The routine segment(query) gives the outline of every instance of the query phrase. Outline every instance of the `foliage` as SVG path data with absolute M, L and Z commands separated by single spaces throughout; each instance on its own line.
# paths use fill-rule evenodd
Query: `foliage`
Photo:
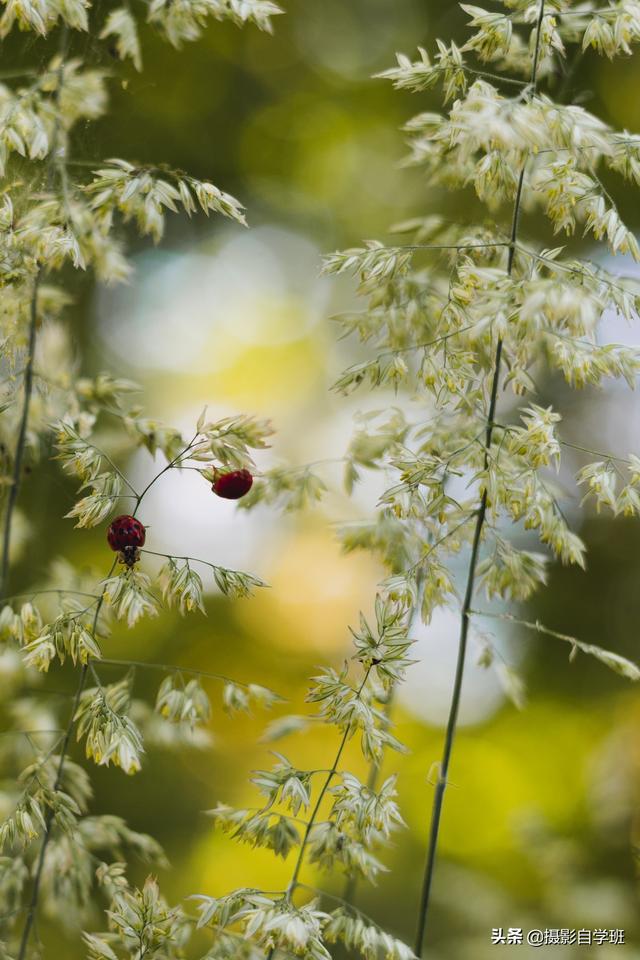
M 337 392 L 382 391 L 378 408 L 360 416 L 342 462 L 348 493 L 371 470 L 390 478 L 373 517 L 340 530 L 344 548 L 374 553 L 387 568 L 371 618 L 361 614 L 348 663 L 321 669 L 308 690 L 309 715 L 279 718 L 266 732 L 270 740 L 320 724 L 337 742 L 329 768 L 309 767 L 282 753 L 251 777 L 260 799 L 253 808 L 219 802 L 209 813 L 215 827 L 242 843 L 293 860 L 287 886 L 274 892 L 247 887 L 193 897 L 197 910 L 169 905 L 153 875 L 138 887 L 129 880 L 127 860 L 134 854 L 161 868 L 165 862 L 158 844 L 112 815 L 90 815 L 91 785 L 85 769 L 68 757 L 75 738 L 93 763 L 135 775 L 156 743 L 183 748 L 205 745 L 213 706 L 207 680 L 221 683 L 221 704 L 230 714 L 276 703 L 278 696 L 261 685 L 194 670 L 110 659 L 103 654 L 110 631 L 173 607 L 183 615 L 206 611 L 203 566 L 224 595 L 242 599 L 264 584 L 257 576 L 186 556 L 144 550 L 142 563 L 113 564 L 101 579 L 60 566 L 24 596 L 8 594 L 9 562 L 29 524 L 15 508 L 27 461 L 53 456 L 80 487 L 69 517 L 81 531 L 102 525 L 120 509 L 142 512 L 147 491 L 170 470 L 194 469 L 210 484 L 219 468 L 253 468 L 252 452 L 269 444 L 270 424 L 242 415 L 210 422 L 205 409 L 190 436 L 144 415 L 134 383 L 107 374 L 77 378 L 64 317 L 80 271 L 91 270 L 100 282 L 121 282 L 130 274 L 125 241 L 131 230 L 159 242 L 168 213 L 219 215 L 244 225 L 243 205 L 216 185 L 168 167 L 107 158 L 78 177 L 72 154 L 76 129 L 106 112 L 108 76 L 69 54 L 77 32 L 91 31 L 141 71 L 144 57 L 135 16 L 127 4 L 98 19 L 82 0 L 6 0 L 0 31 L 59 32 L 59 52 L 29 85 L 0 85 L 0 164 L 5 180 L 1 210 L 4 380 L 2 402 L 4 533 L 0 586 L 0 640 L 9 655 L 15 696 L 8 757 L 16 776 L 2 797 L 8 812 L 0 825 L 0 906 L 6 955 L 20 960 L 39 955 L 32 931 L 39 912 L 87 926 L 91 904 L 104 900 L 104 930 L 83 935 L 89 960 L 177 960 L 208 938 L 204 960 L 300 958 L 327 960 L 336 942 L 370 960 L 408 960 L 423 953 L 441 816 L 459 710 L 467 647 L 480 618 L 497 618 L 569 645 L 571 659 L 581 652 L 634 682 L 640 669 L 619 654 L 518 617 L 501 603 L 525 602 L 548 581 L 553 562 L 585 567 L 586 548 L 563 510 L 567 447 L 588 454 L 573 483 L 598 510 L 635 517 L 640 510 L 640 460 L 615 457 L 569 441 L 547 396 L 549 377 L 560 375 L 574 389 L 620 379 L 633 388 L 640 365 L 638 349 L 600 342 L 599 325 L 606 311 L 635 321 L 640 305 L 637 283 L 579 255 L 573 240 L 578 229 L 613 253 L 640 259 L 637 241 L 602 181 L 615 176 L 640 183 L 639 139 L 566 102 L 572 80 L 571 58 L 590 50 L 609 57 L 628 53 L 640 36 L 640 13 L 633 2 L 573 6 L 560 0 L 507 0 L 497 12 L 463 4 L 472 32 L 465 44 L 441 42 L 381 74 L 397 88 L 420 94 L 441 85 L 445 110 L 421 112 L 407 124 L 411 163 L 435 186 L 466 191 L 471 221 L 453 224 L 432 213 L 396 225 L 394 244 L 374 241 L 326 257 L 326 273 L 353 275 L 364 308 L 339 317 L 345 334 L 363 343 L 362 358 L 338 377 Z M 438 771 L 415 943 L 413 950 L 355 907 L 354 880 L 375 883 L 386 868 L 380 852 L 404 824 L 394 775 L 378 778 L 382 757 L 405 749 L 392 731 L 390 703 L 411 664 L 412 623 L 448 605 L 461 616 L 458 661 L 442 758 Z M 175 47 L 197 39 L 211 17 L 269 29 L 278 8 L 268 0 L 152 0 L 147 19 Z M 265 470 L 241 505 L 299 509 L 320 500 L 328 486 L 312 465 Z M 32 731 L 20 727 L 38 676 L 70 664 L 78 678 L 71 714 Z M 118 463 L 140 447 L 163 464 L 145 490 L 137 490 Z M 536 213 L 567 240 L 554 248 L 522 240 L 523 213 Z M 483 635 L 481 657 L 521 701 L 522 682 Z M 302 882 L 308 867 L 348 878 L 344 898 Z M 163 673 L 153 703 L 136 695 L 136 669 L 146 667 Z M 346 747 L 356 741 L 371 769 L 366 784 L 344 765 Z M 107 684 L 102 674 L 108 665 L 121 675 Z M 480 585 L 490 606 L 476 608 Z
M 640 140 L 626 131 L 617 131 L 582 106 L 565 102 L 573 76 L 572 64 L 590 48 L 609 57 L 628 53 L 640 36 L 640 12 L 635 4 L 596 5 L 508 0 L 493 11 L 462 3 L 473 33 L 462 46 L 437 40 L 434 56 L 422 48 L 416 61 L 399 54 L 397 66 L 380 74 L 397 88 L 419 93 L 441 85 L 445 110 L 421 112 L 407 123 L 409 163 L 423 171 L 429 184 L 467 192 L 470 222 L 454 224 L 434 214 L 401 223 L 394 232 L 410 241 L 391 246 L 375 240 L 326 258 L 327 273 L 354 275 L 363 309 L 340 318 L 346 335 L 356 335 L 366 346 L 365 357 L 339 377 L 335 388 L 345 394 L 365 387 L 399 395 L 393 420 L 368 416 L 348 454 L 348 482 L 355 482 L 363 468 L 383 470 L 392 477 L 372 523 L 343 531 L 346 548 L 374 550 L 389 568 L 384 594 L 407 600 L 427 624 L 438 607 L 452 606 L 460 615 L 458 658 L 443 752 L 437 777 L 414 950 L 422 956 L 443 803 L 458 716 L 467 647 L 479 617 L 493 616 L 571 643 L 572 657 L 580 650 L 634 681 L 640 676 L 638 667 L 618 654 L 504 613 L 503 608 L 476 609 L 475 591 L 482 585 L 488 600 L 524 601 L 547 582 L 552 562 L 585 566 L 585 545 L 568 523 L 562 502 L 583 487 L 597 509 L 637 517 L 635 456 L 622 459 L 588 449 L 587 437 L 575 444 L 563 435 L 562 414 L 546 400 L 552 375 L 560 373 L 571 387 L 580 388 L 619 378 L 634 388 L 640 365 L 638 348 L 602 342 L 600 323 L 605 313 L 637 321 L 640 304 L 639 284 L 575 253 L 572 239 L 578 230 L 617 253 L 640 259 L 638 244 L 602 180 L 613 172 L 637 183 L 632 161 Z M 524 239 L 523 213 L 545 215 L 553 234 L 564 233 L 564 246 L 546 247 Z M 567 447 L 577 448 L 591 458 L 570 481 L 563 456 Z M 481 660 L 504 675 L 505 664 L 486 647 Z M 464 550 L 464 576 L 456 557 Z M 554 478 L 562 468 L 562 487 Z
M 162 165 L 146 166 L 111 158 L 87 170 L 72 157 L 78 127 L 103 116 L 108 108 L 108 75 L 70 52 L 82 47 L 80 32 L 115 42 L 117 54 L 143 68 L 137 20 L 128 5 L 105 14 L 82 2 L 6 2 L 0 23 L 2 37 L 16 27 L 44 36 L 57 32 L 59 51 L 25 86 L 18 77 L 0 86 L 0 165 L 4 179 L 1 204 L 3 385 L 0 436 L 2 442 L 3 538 L 0 572 L 0 640 L 10 674 L 5 676 L 13 693 L 6 736 L 14 743 L 2 756 L 15 780 L 2 782 L 0 911 L 4 954 L 21 960 L 41 954 L 33 932 L 40 911 L 74 926 L 88 922 L 92 904 L 104 896 L 110 932 L 85 935 L 88 957 L 178 957 L 194 925 L 181 910 L 168 906 L 151 876 L 139 890 L 129 885 L 126 874 L 131 856 L 167 866 L 159 845 L 110 814 L 91 815 L 92 788 L 87 772 L 68 757 L 74 738 L 83 743 L 87 759 L 135 775 L 145 761 L 145 743 L 197 747 L 207 743 L 211 707 L 203 679 L 222 684 L 221 701 L 228 710 L 270 705 L 278 698 L 264 687 L 184 668 L 138 663 L 164 672 L 154 705 L 135 697 L 134 674 L 128 663 L 104 658 L 104 644 L 118 620 L 131 629 L 141 618 L 158 614 L 163 603 L 183 613 L 205 612 L 203 582 L 195 567 L 208 567 L 223 594 L 244 597 L 263 584 L 256 576 L 189 557 L 166 556 L 161 569 L 124 556 L 100 577 L 58 562 L 46 584 L 32 583 L 24 596 L 8 594 L 10 561 L 26 539 L 38 536 L 16 506 L 26 467 L 42 457 L 55 458 L 79 486 L 79 496 L 68 515 L 81 530 L 103 525 L 120 507 L 134 516 L 143 511 L 148 490 L 170 470 L 198 469 L 205 480 L 216 467 L 253 467 L 251 452 L 268 444 L 271 425 L 242 414 L 211 422 L 203 412 L 190 439 L 172 427 L 147 417 L 136 401 L 137 384 L 105 373 L 78 378 L 65 311 L 81 281 L 77 271 L 91 271 L 102 284 L 126 281 L 131 270 L 125 253 L 130 221 L 141 235 L 161 240 L 166 212 L 217 214 L 245 224 L 241 203 L 212 183 Z M 207 4 L 182 1 L 151 4 L 147 17 L 175 46 L 198 37 L 208 18 L 255 24 L 267 31 L 278 8 L 265 0 L 221 0 Z M 63 698 L 59 710 L 33 704 L 39 676 L 70 660 L 77 676 L 69 719 Z M 145 490 L 137 491 L 116 461 L 143 447 L 161 464 Z M 104 664 L 119 670 L 121 678 L 106 684 L 100 674 Z M 34 729 L 22 730 L 25 715 L 35 715 Z

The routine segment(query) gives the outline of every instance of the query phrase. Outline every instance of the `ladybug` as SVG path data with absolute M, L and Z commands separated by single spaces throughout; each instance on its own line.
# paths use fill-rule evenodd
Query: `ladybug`
M 120 561 L 128 567 L 132 567 L 140 558 L 140 548 L 145 544 L 146 534 L 144 525 L 135 517 L 128 515 L 122 515 L 115 518 L 110 525 L 107 532 L 107 540 L 112 550 L 120 553 Z
M 212 491 L 218 496 L 222 498 L 234 500 L 242 497 L 249 492 L 253 484 L 253 475 L 246 469 L 223 472 L 216 471 L 214 481 L 212 485 Z

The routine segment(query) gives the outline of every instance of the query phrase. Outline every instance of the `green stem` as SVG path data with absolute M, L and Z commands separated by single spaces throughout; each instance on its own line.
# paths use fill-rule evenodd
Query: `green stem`
M 333 763 L 321 789 L 306 828 L 289 887 L 287 891 L 287 897 L 290 898 L 298 884 L 298 878 L 303 863 L 308 841 L 323 800 L 330 785 L 337 772 L 343 752 L 352 730 L 350 723 L 345 729 Z M 356 694 L 356 700 L 360 699 L 372 669 L 372 664 L 367 669 Z
M 136 504 L 132 515 L 135 515 L 143 499 L 152 486 L 169 470 L 173 468 L 181 459 L 193 447 L 198 435 L 197 433 L 192 439 L 189 444 L 160 471 L 153 478 L 147 485 L 140 494 L 137 495 Z
M 27 948 L 37 911 L 46 852 L 51 838 L 54 818 L 54 810 L 49 806 L 45 820 L 45 828 L 36 867 L 31 895 L 24 927 L 16 960 L 25 960 Z M 87 676 L 90 666 L 90 658 L 81 668 L 80 676 L 73 703 L 68 724 L 61 745 L 59 762 L 53 787 L 53 794 L 57 793 L 61 787 L 67 755 L 75 723 L 75 719 L 85 685 Z M 97 604 L 92 627 L 92 635 L 95 637 L 99 617 L 105 596 L 104 589 Z M 111 576 L 117 562 L 115 559 L 108 574 L 107 579 Z
M 480 545 L 487 512 L 487 493 L 486 488 L 481 497 L 475 525 L 461 615 L 457 660 L 442 755 L 435 790 L 432 809 L 428 843 L 415 939 L 414 952 L 417 957 L 422 957 L 434 874 L 443 804 L 456 730 L 460 705 L 472 604 Z M 496 347 L 492 376 L 489 405 L 486 421 L 484 472 L 488 468 L 493 432 L 502 361 L 503 341 L 499 338 Z M 526 159 L 520 172 L 514 204 L 507 267 L 507 275 L 512 275 L 516 246 L 526 166 Z M 540 0 L 536 29 L 536 38 L 531 77 L 531 91 L 535 94 L 539 59 L 541 27 L 545 8 L 545 0 Z
M 136 667 L 169 672 L 179 674 L 184 674 L 201 677 L 235 685 L 249 690 L 250 684 L 245 682 L 235 680 L 225 675 L 180 665 L 125 659 L 102 658 L 99 664 L 109 666 Z
M 348 906 L 353 906 L 357 887 L 357 878 L 355 874 L 350 874 L 346 881 L 342 898 L 342 902 Z M 371 761 L 366 784 L 368 790 L 372 793 L 376 790 L 382 764 L 382 759 Z M 393 704 L 393 698 L 394 688 L 392 687 L 389 693 L 384 712 L 384 726 L 388 729 L 391 724 L 391 711 Z
M 38 292 L 44 269 L 40 264 L 35 274 L 31 299 L 27 354 L 27 360 L 24 370 L 24 394 L 13 465 L 12 479 L 5 513 L 2 540 L 2 557 L 0 563 L 0 599 L 5 595 L 9 573 L 11 535 L 14 513 L 20 489 L 26 437 L 33 389 L 38 313 Z M 58 70 L 58 83 L 54 99 L 56 110 L 47 170 L 47 190 L 52 189 L 57 163 L 56 155 L 60 137 L 60 100 L 64 69 L 64 62 L 68 46 L 69 32 L 68 27 L 65 23 L 61 30 L 59 47 L 60 63 Z
M 315 824 L 323 800 L 329 787 L 337 772 L 343 753 L 352 730 L 349 723 L 344 731 L 333 763 L 320 790 L 318 797 L 306 826 L 302 841 L 291 879 L 284 898 L 290 903 L 293 894 L 299 885 L 298 879 L 303 863 L 311 832 Z M 357 691 L 356 698 L 360 699 L 372 669 L 372 665 L 369 665 L 365 672 L 363 679 Z M 267 956 L 267 960 L 272 960 L 277 949 L 272 946 Z
M 24 372 L 24 397 L 14 457 L 12 479 L 5 513 L 2 544 L 2 559 L 0 567 L 0 597 L 4 596 L 8 582 L 12 525 L 14 513 L 20 489 L 26 437 L 33 386 L 38 314 L 37 305 L 42 268 L 39 268 L 35 276 L 31 301 L 27 354 L 27 361 Z
M 45 820 L 45 829 L 36 867 L 30 902 L 27 911 L 27 915 L 16 960 L 25 960 L 27 948 L 37 911 L 46 852 L 51 838 L 54 818 L 53 811 L 49 808 Z M 70 744 L 79 703 L 86 684 L 87 675 L 92 666 L 90 657 L 82 667 L 70 717 L 61 746 L 60 757 L 53 789 L 54 793 L 58 791 L 62 781 L 67 754 Z M 195 437 L 186 449 L 157 474 L 142 492 L 136 496 L 136 511 L 149 489 L 194 443 Z M 100 613 L 105 599 L 104 587 L 98 599 L 91 633 L 95 637 Z M 118 561 L 115 558 L 105 579 L 110 579 Z

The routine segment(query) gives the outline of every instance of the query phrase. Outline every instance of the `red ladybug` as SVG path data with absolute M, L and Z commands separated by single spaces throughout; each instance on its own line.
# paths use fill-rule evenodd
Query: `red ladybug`
M 232 500 L 241 498 L 251 489 L 253 482 L 253 475 L 246 469 L 225 472 L 216 472 L 212 490 L 219 497 Z
M 130 567 L 139 560 L 140 548 L 145 544 L 146 534 L 144 525 L 135 517 L 128 515 L 122 515 L 115 518 L 110 525 L 107 532 L 107 540 L 112 550 L 119 552 L 121 561 Z

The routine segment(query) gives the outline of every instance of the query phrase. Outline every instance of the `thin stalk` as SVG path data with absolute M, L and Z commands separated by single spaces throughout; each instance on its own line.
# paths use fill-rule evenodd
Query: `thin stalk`
M 290 902 L 293 894 L 299 885 L 298 879 L 303 863 L 310 835 L 316 821 L 323 800 L 331 783 L 336 775 L 342 756 L 351 732 L 351 728 L 349 724 L 345 729 L 342 737 L 333 763 L 328 772 L 306 826 L 297 859 L 294 868 L 291 880 L 285 894 L 285 899 Z M 364 677 L 357 691 L 357 698 L 360 699 L 372 669 L 372 664 L 365 671 Z M 267 956 L 267 960 L 272 960 L 277 948 L 271 947 Z
M 336 774 L 347 742 L 352 731 L 349 724 L 345 730 L 333 763 L 322 786 L 305 830 L 302 842 L 287 893 L 287 897 L 290 898 L 298 884 L 298 878 L 304 859 L 310 835 L 317 818 L 322 802 L 331 783 Z M 367 669 L 363 679 L 357 691 L 356 699 L 360 699 L 372 668 L 371 664 Z
M 232 684 L 249 690 L 250 684 L 242 681 L 235 680 L 225 675 L 180 665 L 124 659 L 100 658 L 100 666 L 123 666 L 151 669 L 178 674 L 184 674 L 196 676 Z M 285 698 L 280 698 L 281 702 Z
M 349 905 L 342 897 L 320 888 L 304 883 L 299 883 L 298 886 L 311 892 L 316 894 L 320 897 L 348 907 Z M 358 915 L 367 921 L 369 925 L 383 931 L 383 928 L 371 916 L 367 915 L 364 911 L 358 910 Z
M 414 952 L 417 957 L 422 957 L 432 888 L 443 804 L 457 724 L 460 705 L 472 604 L 480 545 L 487 512 L 487 490 L 482 494 L 476 520 L 462 608 L 457 660 L 441 761 L 435 787 L 422 889 L 419 906 Z M 496 346 L 486 424 L 484 462 L 484 471 L 488 469 L 500 378 L 503 347 L 503 340 L 499 338 Z M 511 275 L 513 269 L 526 167 L 526 159 L 520 171 L 514 204 L 506 274 Z M 536 90 L 542 20 L 544 16 L 545 0 L 540 0 L 536 29 L 536 40 L 532 66 L 530 87 L 533 96 Z
M 24 394 L 14 458 L 12 477 L 5 514 L 2 541 L 2 558 L 0 568 L 0 597 L 4 596 L 8 579 L 10 546 L 13 517 L 20 489 L 26 437 L 33 386 L 38 312 L 37 307 L 38 293 L 41 276 L 41 267 L 35 275 L 31 300 L 27 355 L 27 361 L 24 372 L 23 390 Z
M 53 810 L 49 809 L 45 819 L 45 829 L 36 867 L 32 891 L 19 949 L 16 960 L 25 960 L 27 948 L 37 911 L 46 852 L 51 838 L 54 818 Z M 68 751 L 75 723 L 76 716 L 89 671 L 92 667 L 91 657 L 82 667 L 68 724 L 61 744 L 60 757 L 53 789 L 54 794 L 58 791 L 61 785 Z M 137 510 L 149 489 L 184 452 L 157 474 L 137 498 L 136 505 Z M 91 633 L 95 637 L 100 613 L 105 599 L 105 591 L 103 587 L 96 606 Z M 110 579 L 118 561 L 115 558 L 105 579 Z M 194 441 L 186 449 L 190 449 Z
M 54 818 L 54 810 L 50 807 L 47 812 L 45 820 L 45 828 L 36 867 L 31 895 L 21 939 L 20 945 L 16 960 L 25 960 L 27 947 L 37 911 L 46 852 L 51 838 Z M 59 761 L 53 788 L 54 795 L 59 791 L 63 777 L 65 763 L 73 732 L 77 712 L 85 685 L 90 665 L 89 659 L 82 667 L 67 727 L 61 744 Z M 104 600 L 105 594 L 103 589 L 95 611 L 92 628 L 92 635 L 95 636 L 99 617 Z M 117 562 L 115 559 L 108 574 L 107 579 L 111 576 Z
M 373 793 L 376 789 L 382 765 L 382 758 L 379 760 L 374 760 L 370 763 L 366 786 L 369 791 Z M 357 886 L 357 877 L 353 874 L 347 877 L 342 898 L 342 901 L 348 906 L 354 905 L 355 897 Z M 385 728 L 389 728 L 391 724 L 391 711 L 393 704 L 393 695 L 394 691 L 392 687 L 385 705 L 384 716 L 384 724 Z
M 173 560 L 178 560 L 185 561 L 188 563 L 198 563 L 209 567 L 214 570 L 221 569 L 220 565 L 203 559 L 190 556 L 181 555 L 149 550 L 141 547 L 140 552 L 148 555 L 165 558 Z M 225 570 L 229 568 L 221 568 Z
M 152 486 L 169 470 L 173 468 L 180 460 L 184 456 L 189 452 L 194 445 L 198 435 L 197 433 L 185 448 L 175 457 L 157 474 L 153 478 L 142 491 L 141 493 L 137 495 L 135 507 L 133 513 L 135 515 L 143 499 Z
M 24 395 L 17 440 L 11 486 L 5 514 L 2 541 L 2 558 L 0 564 L 0 596 L 4 595 L 8 582 L 10 546 L 13 517 L 20 488 L 26 438 L 33 388 L 38 315 L 38 292 L 44 269 L 41 264 L 35 274 L 30 306 L 30 317 L 27 360 L 24 370 Z M 49 808 L 45 818 L 45 829 L 37 863 L 32 892 L 20 944 L 17 960 L 24 960 L 37 909 L 46 850 L 50 839 L 54 816 L 53 808 Z M 61 61 L 58 70 L 58 84 L 54 98 L 57 111 L 53 132 L 47 175 L 47 189 L 52 188 L 57 162 L 56 158 L 60 133 L 60 97 L 63 80 L 64 62 L 68 46 L 68 26 L 64 24 L 61 31 L 59 50 Z M 85 682 L 88 667 L 85 663 L 82 670 L 71 713 L 71 717 L 61 744 L 60 758 L 53 788 L 54 794 L 58 791 L 62 781 L 65 760 L 73 730 L 73 723 Z M 104 592 L 98 601 L 93 628 L 94 635 L 104 596 Z
M 36 735 L 48 735 L 57 733 L 62 734 L 65 732 L 62 728 L 50 728 L 48 729 L 20 730 L 9 730 L 0 732 L 0 737 L 23 736 L 28 739 Z
M 30 315 L 27 350 L 27 360 L 24 368 L 23 399 L 13 464 L 12 477 L 5 514 L 2 538 L 2 557 L 0 563 L 0 598 L 4 596 L 8 582 L 10 545 L 13 518 L 20 489 L 26 437 L 33 389 L 38 316 L 38 293 L 44 269 L 40 264 L 35 275 L 30 305 Z M 63 79 L 64 61 L 68 46 L 68 27 L 65 23 L 61 30 L 59 49 L 61 61 L 58 70 L 58 83 L 54 99 L 56 111 L 47 171 L 47 189 L 52 189 L 57 161 L 56 157 L 60 135 L 60 98 Z

